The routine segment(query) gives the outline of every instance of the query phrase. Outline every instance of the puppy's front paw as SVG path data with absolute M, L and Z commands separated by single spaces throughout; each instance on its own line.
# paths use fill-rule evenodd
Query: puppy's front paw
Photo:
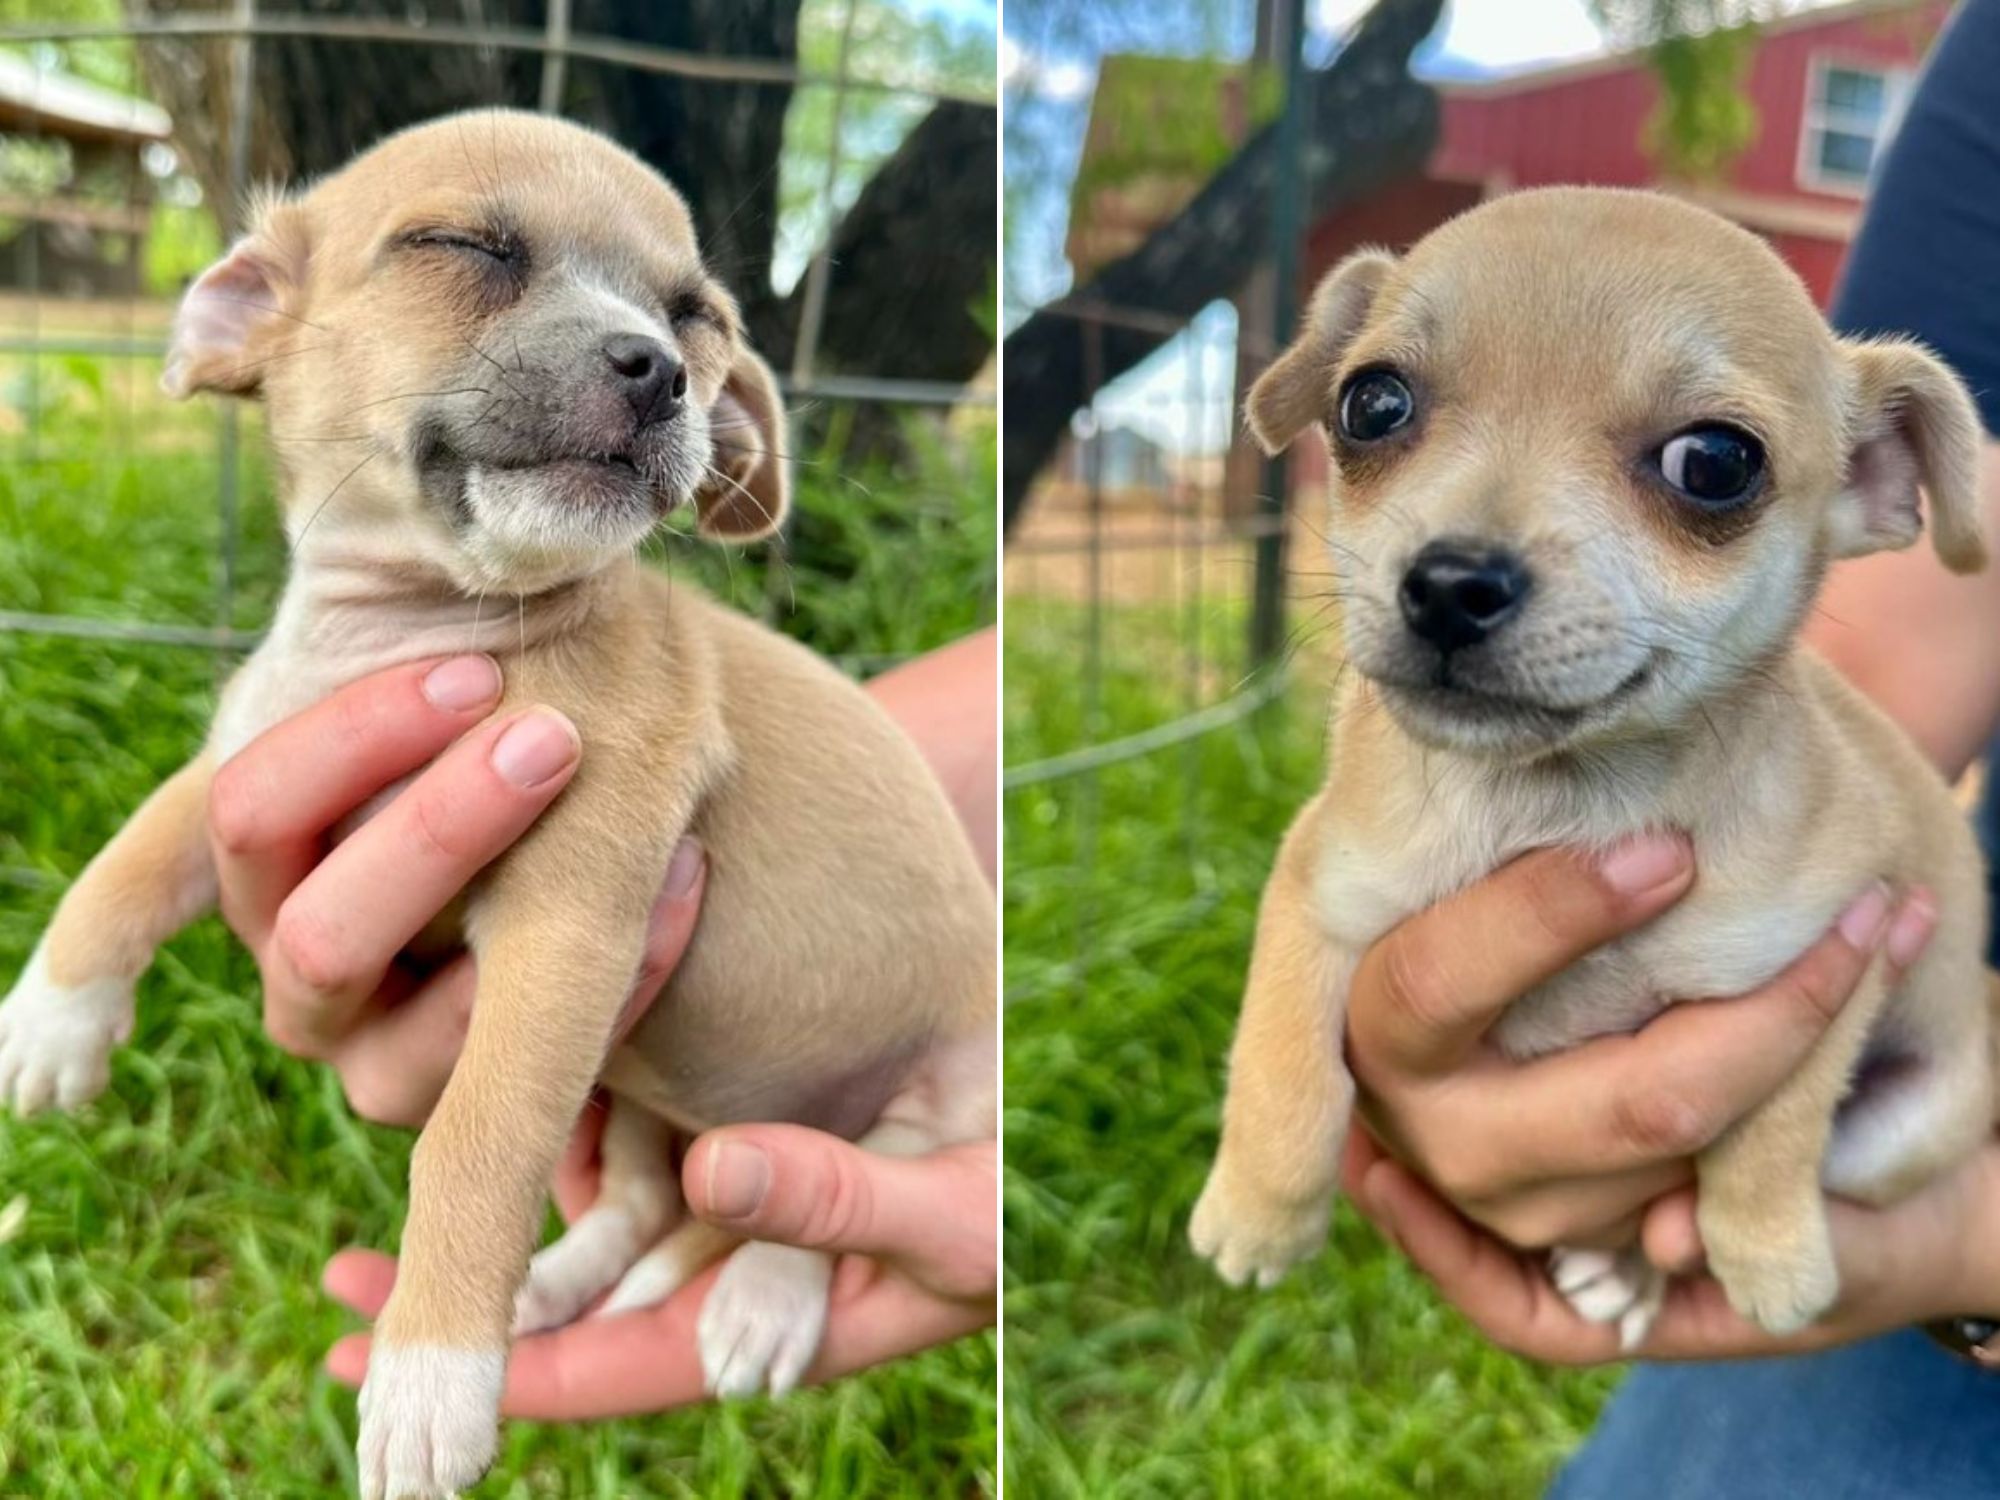
M 1830 1238 L 1820 1221 L 1791 1233 L 1750 1238 L 1738 1245 L 1732 1236 L 1710 1238 L 1705 1230 L 1709 1269 L 1724 1290 L 1732 1307 L 1742 1316 L 1774 1336 L 1785 1336 L 1803 1330 L 1831 1308 L 1839 1292 L 1839 1279 Z
M 818 1349 L 825 1322 L 833 1259 L 822 1252 L 752 1241 L 731 1254 L 705 1301 L 698 1320 L 698 1344 L 708 1391 L 720 1397 L 750 1396 L 767 1386 L 773 1395 L 783 1395 L 796 1386 Z
M 1295 1264 L 1316 1252 L 1325 1241 L 1332 1210 L 1332 1195 L 1295 1204 L 1246 1187 L 1237 1176 L 1218 1164 L 1204 1189 L 1190 1221 L 1189 1238 L 1196 1255 L 1212 1262 L 1220 1277 L 1234 1287 L 1253 1279 L 1260 1288 L 1272 1286 Z
M 1637 1247 L 1618 1252 L 1558 1247 L 1549 1252 L 1549 1278 L 1579 1316 L 1592 1323 L 1613 1323 L 1618 1327 L 1621 1351 L 1630 1353 L 1644 1341 L 1663 1304 L 1669 1278 L 1650 1264 Z
M 105 978 L 74 987 L 58 986 L 49 976 L 45 959 L 39 949 L 0 1008 L 0 1103 L 24 1118 L 52 1105 L 64 1110 L 76 1109 L 96 1098 L 108 1084 L 110 1052 L 130 1036 L 134 1014 L 132 981 Z
M 362 1500 L 443 1500 L 474 1484 L 489 1468 L 497 1448 L 498 1411 L 507 1360 L 504 1352 L 383 1343 L 377 1338 L 359 1398 L 360 1430 L 358 1461 Z

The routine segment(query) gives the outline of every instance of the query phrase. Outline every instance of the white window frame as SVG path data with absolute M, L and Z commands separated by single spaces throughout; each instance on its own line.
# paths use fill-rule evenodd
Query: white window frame
M 1872 177 L 1900 124 L 1917 76 L 1912 68 L 1847 54 L 1820 52 L 1810 56 L 1799 138 L 1796 176 L 1800 187 L 1826 194 L 1858 198 L 1866 195 Z M 1880 120 L 1868 129 L 1852 115 L 1823 104 L 1827 73 L 1836 70 L 1878 76 L 1884 83 L 1884 109 Z M 1825 171 L 1820 162 L 1820 140 L 1828 131 L 1853 135 L 1870 135 L 1874 143 L 1868 179 Z

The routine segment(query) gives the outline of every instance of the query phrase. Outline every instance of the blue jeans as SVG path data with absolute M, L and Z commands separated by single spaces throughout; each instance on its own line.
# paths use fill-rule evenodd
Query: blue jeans
M 1588 1443 L 1557 1478 L 1549 1500 L 1954 1500 L 2000 1492 L 2000 1377 L 1947 1354 L 1918 1332 L 1905 1331 L 1815 1356 L 1795 1359 L 1641 1367 L 1623 1384 Z
M 1641 1367 L 1621 1386 L 1592 1437 L 1554 1483 L 1551 1500 L 1934 1500 L 2000 1493 L 2000 1374 L 1984 1372 L 1906 1331 L 1820 1355 L 1770 1361 Z M 2000 0 L 1966 0 L 1940 39 L 1872 194 L 1831 318 L 1845 332 L 1912 332 L 1945 356 L 1972 387 L 1989 431 L 2000 431 L 2000 63 Z M 1978 818 L 1995 914 L 1988 960 L 2000 967 L 2000 775 L 1994 775 Z M 2000 769 L 1999 741 L 1988 765 Z

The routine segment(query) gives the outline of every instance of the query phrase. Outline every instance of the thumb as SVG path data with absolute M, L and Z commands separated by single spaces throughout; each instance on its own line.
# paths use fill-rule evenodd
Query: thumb
M 829 1251 L 855 1253 L 893 1262 L 926 1287 L 943 1295 L 968 1299 L 992 1296 L 996 1283 L 996 1168 L 993 1142 L 972 1143 L 916 1158 L 884 1157 L 824 1133 L 796 1125 L 732 1127 L 703 1136 L 691 1147 L 683 1167 L 683 1188 L 691 1209 L 704 1220 L 751 1238 Z
M 698 840 L 688 835 L 675 848 L 650 917 L 640 970 L 612 1033 L 612 1046 L 622 1042 L 651 1006 L 672 975 L 690 944 L 698 921 L 707 872 L 706 852 Z

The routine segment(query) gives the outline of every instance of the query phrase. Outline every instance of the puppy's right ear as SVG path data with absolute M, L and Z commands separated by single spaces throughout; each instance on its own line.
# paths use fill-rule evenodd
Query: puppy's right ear
M 1346 350 L 1360 330 L 1382 282 L 1397 261 L 1386 249 L 1366 248 L 1351 253 L 1324 277 L 1314 294 L 1300 334 L 1255 383 L 1248 398 L 1246 414 L 1251 432 L 1266 452 L 1275 455 L 1307 428 L 1326 417 L 1332 397 L 1332 376 Z
M 188 287 L 176 315 L 161 384 L 167 395 L 181 400 L 201 390 L 253 396 L 260 390 L 263 369 L 288 334 L 308 331 L 290 308 L 302 289 L 306 260 L 306 241 L 302 216 L 291 205 L 275 204 L 260 212 L 258 228 L 238 242 Z

